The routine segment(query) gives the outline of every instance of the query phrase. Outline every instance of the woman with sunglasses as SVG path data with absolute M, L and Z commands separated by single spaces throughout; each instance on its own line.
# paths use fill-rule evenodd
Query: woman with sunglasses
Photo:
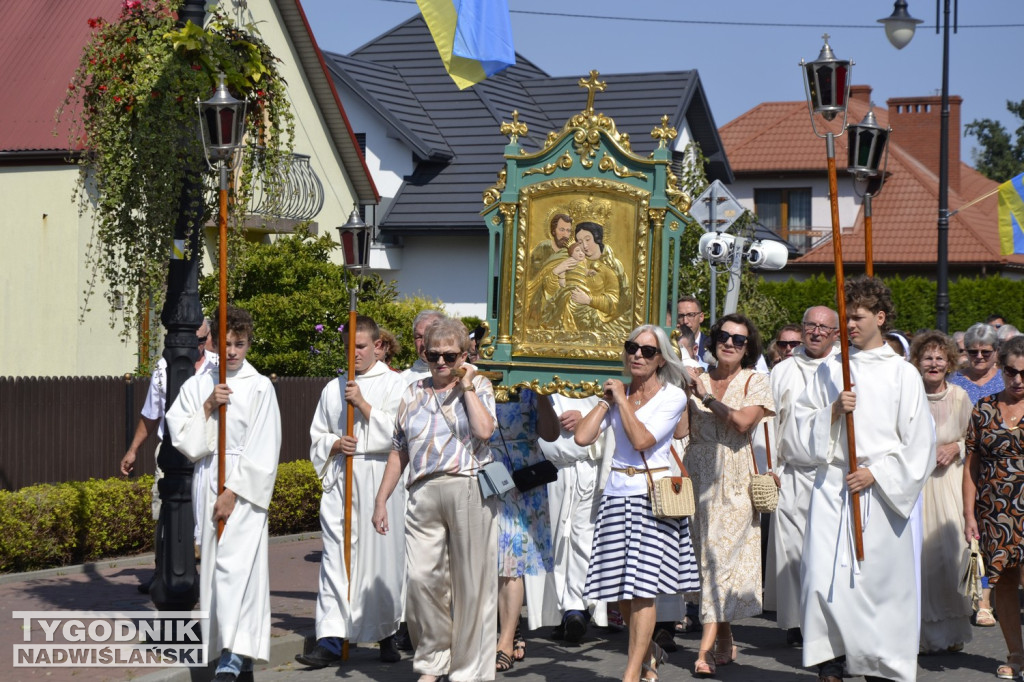
M 461 680 L 493 679 L 495 673 L 497 614 L 497 497 L 483 498 L 475 472 L 494 459 L 488 444 L 496 424 L 494 392 L 489 380 L 477 374 L 474 365 L 465 364 L 469 337 L 462 321 L 443 317 L 427 327 L 423 341 L 430 376 L 411 383 L 401 398 L 396 418 L 393 446 L 376 498 L 372 524 L 379 534 L 388 533 L 387 501 L 408 466 L 405 532 L 407 573 L 406 619 L 415 649 L 413 668 L 420 675 L 419 682 L 436 682 L 448 675 Z
M 1022 637 L 1018 590 L 1022 583 L 1024 559 L 1024 460 L 1024 404 L 1024 336 L 1017 336 L 1002 345 L 998 354 L 1005 385 L 1001 391 L 978 401 L 971 416 L 966 437 L 966 459 L 963 480 L 963 500 L 966 540 L 978 539 L 985 562 L 986 576 L 994 594 L 995 607 L 1008 652 L 1006 663 L 997 667 L 996 676 L 1001 679 L 1018 679 L 1024 666 L 1024 643 Z
M 749 439 L 752 430 L 766 417 L 774 414 L 774 403 L 767 375 L 752 370 L 761 354 L 761 338 L 754 324 L 743 314 L 731 314 L 720 317 L 710 331 L 710 349 L 718 364 L 703 375 L 693 375 L 693 392 L 687 413 L 690 440 L 687 450 L 687 464 L 694 486 L 697 505 L 693 537 L 701 572 L 701 619 L 703 630 L 694 672 L 698 676 L 715 675 L 717 666 L 731 663 L 738 656 L 729 622 L 762 613 L 761 534 L 759 515 L 754 511 L 749 489 L 753 467 Z
M 657 667 L 667 655 L 652 639 L 656 618 L 655 598 L 660 594 L 675 594 L 698 589 L 699 583 L 686 518 L 661 518 L 653 516 L 648 490 L 649 482 L 669 475 L 673 432 L 686 406 L 686 393 L 680 386 L 686 384 L 686 371 L 662 328 L 652 325 L 643 325 L 633 331 L 624 345 L 623 360 L 629 383 L 613 378 L 603 382 L 604 396 L 577 425 L 574 438 L 577 445 L 587 446 L 595 442 L 603 430 L 611 428 L 616 439 L 614 452 L 597 519 L 584 599 L 618 603 L 620 612 L 629 629 L 628 656 L 623 681 L 658 680 Z
M 1003 377 L 996 364 L 997 331 L 995 327 L 981 322 L 970 327 L 964 335 L 964 345 L 967 355 L 967 365 L 949 377 L 949 382 L 965 389 L 973 404 L 977 404 L 979 399 L 1000 392 L 1004 387 Z
M 962 388 L 948 383 L 947 378 L 956 365 L 959 352 L 955 341 L 938 331 L 925 331 L 916 335 L 910 347 L 910 360 L 921 374 L 936 432 L 935 467 L 925 484 L 922 493 L 921 617 L 920 648 L 922 652 L 960 651 L 972 639 L 970 620 L 973 604 L 958 591 L 960 557 L 965 546 L 961 539 L 963 532 L 962 500 L 964 439 L 972 408 L 970 399 Z

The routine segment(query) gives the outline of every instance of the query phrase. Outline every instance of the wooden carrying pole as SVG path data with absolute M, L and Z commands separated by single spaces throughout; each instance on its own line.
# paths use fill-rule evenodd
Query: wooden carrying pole
M 218 383 L 225 384 L 227 367 L 226 351 L 227 315 L 227 191 L 228 167 L 222 161 L 219 165 L 220 177 L 219 202 L 219 255 L 218 259 L 219 277 L 218 342 Z M 218 496 L 225 491 L 226 429 L 226 404 L 218 405 Z M 223 519 L 219 519 L 217 526 L 217 539 L 221 538 L 225 523 Z
M 345 513 L 343 522 L 344 542 L 344 557 L 348 587 L 347 599 L 351 600 L 352 565 L 351 558 L 351 525 L 353 501 L 353 460 L 343 454 L 344 459 L 345 476 L 344 483 Z M 355 375 L 356 317 L 357 289 L 353 287 L 350 291 L 350 304 L 349 319 L 347 327 L 347 380 L 354 381 Z M 355 415 L 355 409 L 352 403 L 346 399 L 346 435 L 353 435 Z M 342 650 L 342 660 L 348 660 L 348 637 L 343 641 Z
M 826 136 L 829 190 L 831 208 L 832 236 L 834 250 L 836 293 L 839 322 L 843 381 L 844 391 L 850 391 L 852 387 L 849 362 L 849 337 L 846 322 L 845 287 L 838 208 L 834 134 L 829 132 Z M 859 493 L 851 493 L 851 514 L 853 518 L 855 553 L 858 561 L 863 561 L 864 557 L 862 524 L 860 510 L 860 500 Z M 845 414 L 846 421 L 849 462 L 849 469 L 852 474 L 858 469 L 856 451 L 853 412 Z

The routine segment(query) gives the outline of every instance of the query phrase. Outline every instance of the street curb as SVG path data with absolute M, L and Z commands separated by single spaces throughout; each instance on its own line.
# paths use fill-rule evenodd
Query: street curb
M 306 651 L 307 645 L 310 650 L 315 643 L 315 634 L 311 632 L 306 634 L 298 633 L 290 633 L 280 637 L 272 638 L 268 664 L 258 664 L 257 667 L 275 667 L 294 662 L 294 657 Z M 205 682 L 214 676 L 216 660 L 205 668 L 169 667 L 141 677 L 135 678 L 136 682 Z
M 153 566 L 155 555 L 151 552 L 144 554 L 107 558 L 81 564 L 63 566 L 20 573 L 10 573 L 0 574 L 0 585 L 24 581 L 90 573 L 95 573 L 96 569 L 111 568 L 119 566 Z M 297 534 L 269 537 L 269 545 L 321 538 L 321 531 L 312 531 Z

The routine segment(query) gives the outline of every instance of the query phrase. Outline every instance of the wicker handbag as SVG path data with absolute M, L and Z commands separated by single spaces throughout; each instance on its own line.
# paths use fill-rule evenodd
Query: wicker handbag
M 695 512 L 695 501 L 692 484 L 687 471 L 674 447 L 670 445 L 672 454 L 680 468 L 681 476 L 665 476 L 654 482 L 644 452 L 639 453 L 643 459 L 648 480 L 649 496 L 654 516 L 661 518 L 682 518 L 692 516 Z
M 772 513 L 777 509 L 779 490 L 772 468 L 769 435 L 767 421 L 764 422 L 767 463 L 767 472 L 763 474 L 758 473 L 757 461 L 754 455 L 753 446 L 748 434 L 748 442 L 754 468 L 754 472 L 750 485 L 750 494 L 755 511 L 764 514 Z

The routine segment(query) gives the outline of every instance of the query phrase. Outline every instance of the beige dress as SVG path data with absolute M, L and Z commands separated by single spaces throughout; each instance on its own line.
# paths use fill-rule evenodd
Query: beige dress
M 923 492 L 922 607 L 921 611 L 922 621 L 920 645 L 922 651 L 939 651 L 956 644 L 968 643 L 972 637 L 969 619 L 972 612 L 971 602 L 957 591 L 960 558 L 965 547 L 962 490 L 964 439 L 972 408 L 968 394 L 959 386 L 949 384 L 945 391 L 927 396 L 930 410 L 935 423 L 937 444 L 959 443 L 961 455 L 946 467 L 937 467 L 926 481 Z
M 749 489 L 753 466 L 747 434 L 738 432 L 712 413 L 696 398 L 691 398 L 688 407 L 690 418 L 690 437 L 685 463 L 693 483 L 697 504 L 697 511 L 691 522 L 691 531 L 701 575 L 701 603 L 700 614 L 702 622 L 729 622 L 759 614 L 762 610 L 762 594 L 760 540 L 760 515 L 753 510 Z M 768 416 L 774 415 L 774 403 L 767 375 L 744 368 L 729 384 L 721 402 L 734 409 L 755 405 L 764 407 Z M 709 374 L 702 374 L 699 379 L 711 391 Z

